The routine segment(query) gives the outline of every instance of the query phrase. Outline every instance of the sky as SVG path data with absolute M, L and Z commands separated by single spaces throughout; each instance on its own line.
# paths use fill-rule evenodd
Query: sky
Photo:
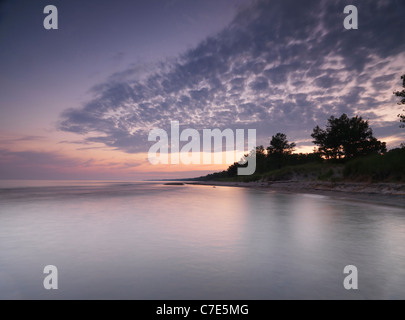
M 281 132 L 297 144 L 297 152 L 310 152 L 314 147 L 310 134 L 316 125 L 324 126 L 329 116 L 358 115 L 369 121 L 375 136 L 393 148 L 405 140 L 405 129 L 400 129 L 397 115 L 401 110 L 392 92 L 401 86 L 400 76 L 405 73 L 405 2 L 401 0 L 169 0 L 72 0 L 36 1 L 4 0 L 0 2 L 0 179 L 87 179 L 132 180 L 194 177 L 224 169 L 228 165 L 152 165 L 147 158 L 152 142 L 148 141 L 148 134 L 154 127 L 169 130 L 170 121 L 179 121 L 181 129 L 257 129 L 257 143 L 267 146 L 272 135 Z M 349 4 L 358 7 L 359 25 L 358 30 L 347 30 L 343 27 L 344 7 Z M 43 26 L 44 6 L 54 4 L 58 10 L 58 30 L 46 30 Z

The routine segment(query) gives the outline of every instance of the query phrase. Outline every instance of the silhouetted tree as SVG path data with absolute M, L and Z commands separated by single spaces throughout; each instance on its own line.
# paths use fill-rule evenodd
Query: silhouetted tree
M 386 143 L 378 141 L 373 135 L 372 130 L 369 126 L 368 122 L 357 116 L 350 119 L 345 113 L 340 118 L 330 117 L 325 130 L 317 126 L 313 129 L 313 133 L 311 135 L 315 140 L 312 142 L 318 145 L 318 150 L 322 156 L 328 159 L 339 159 L 343 158 L 350 159 L 359 156 L 363 156 L 375 153 L 382 153 L 386 152 Z
M 398 91 L 394 92 L 394 96 L 395 95 L 401 98 L 401 99 L 398 103 L 398 105 L 405 105 L 405 74 L 400 78 L 403 80 L 403 87 L 404 89 L 402 91 Z M 405 123 L 405 114 L 398 114 L 399 119 L 400 117 L 400 122 Z M 405 128 L 405 125 L 401 125 L 402 128 Z M 403 111 L 405 111 L 404 109 Z
M 266 172 L 267 167 L 267 163 L 266 159 L 267 155 L 266 156 L 265 148 L 261 145 L 257 147 L 256 148 L 256 173 L 261 173 Z
M 285 134 L 281 133 L 277 133 L 274 137 L 273 135 L 272 138 L 270 142 L 270 146 L 267 148 L 268 152 L 269 155 L 276 154 L 280 155 L 291 154 L 296 146 L 297 145 L 293 142 L 294 143 L 289 143 Z
M 278 169 L 284 166 L 288 165 L 292 153 L 296 145 L 295 143 L 289 143 L 285 134 L 281 133 L 277 133 L 277 134 L 273 136 L 270 142 L 270 145 L 267 149 L 268 153 L 267 154 L 267 169 L 270 170 Z
M 240 166 L 236 161 L 234 164 L 230 165 L 226 171 L 227 172 L 227 176 L 229 177 L 233 177 L 237 176 L 237 171 Z

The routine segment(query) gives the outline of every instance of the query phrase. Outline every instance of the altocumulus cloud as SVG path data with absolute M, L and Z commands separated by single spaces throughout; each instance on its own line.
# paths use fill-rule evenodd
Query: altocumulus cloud
M 404 1 L 388 0 L 362 1 L 327 0 L 273 0 L 259 1 L 239 12 L 229 26 L 214 36 L 209 37 L 197 46 L 172 61 L 162 63 L 152 72 L 141 79 L 130 69 L 121 73 L 122 77 L 115 75 L 92 89 L 93 99 L 81 107 L 64 110 L 58 127 L 62 130 L 82 134 L 86 142 L 101 142 L 108 146 L 128 152 L 146 151 L 149 147 L 147 136 L 150 129 L 157 127 L 167 129 L 171 120 L 178 120 L 183 126 L 197 129 L 208 128 L 257 128 L 259 139 L 266 143 L 268 137 L 279 131 L 285 132 L 294 140 L 308 140 L 311 129 L 317 124 L 322 125 L 330 115 L 339 115 L 344 112 L 350 115 L 359 114 L 369 119 L 387 135 L 395 134 L 395 113 L 390 123 L 384 110 L 396 104 L 392 92 L 398 85 L 400 75 L 405 64 L 404 18 L 405 6 Z M 348 31 L 343 28 L 343 8 L 348 4 L 356 5 L 359 12 L 359 30 Z

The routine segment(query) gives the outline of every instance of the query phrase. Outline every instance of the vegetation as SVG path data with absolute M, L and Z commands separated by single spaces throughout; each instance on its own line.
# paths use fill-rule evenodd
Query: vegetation
M 393 94 L 402 99 L 398 102 L 398 105 L 405 105 L 405 74 L 400 78 L 403 80 L 403 87 L 404 89 L 401 91 L 397 91 Z M 400 117 L 400 122 L 405 123 L 405 114 L 398 114 L 399 119 Z M 405 128 L 405 125 L 402 124 L 401 127 L 404 128 Z M 403 111 L 405 111 L 404 109 Z
M 273 136 L 270 142 L 270 146 L 267 149 L 269 155 L 279 155 L 284 156 L 282 155 L 291 154 L 296 146 L 296 144 L 294 143 L 289 143 L 285 134 L 281 133 L 278 133 L 274 136 Z
M 272 137 L 268 147 L 260 146 L 256 147 L 256 173 L 251 176 L 237 176 L 237 168 L 245 165 L 235 163 L 226 170 L 195 179 L 198 180 L 209 181 L 213 180 L 250 182 L 255 181 L 308 180 L 334 181 L 346 180 L 367 181 L 384 181 L 405 182 L 405 147 L 387 152 L 386 144 L 376 139 L 367 121 L 358 116 L 351 118 L 344 114 L 338 118 L 330 117 L 327 121 L 326 129 L 322 129 L 317 125 L 313 130 L 314 144 L 319 147 L 312 153 L 293 153 L 297 144 L 289 142 L 286 135 L 282 133 L 278 133 Z
M 312 141 L 319 146 L 318 150 L 323 157 L 327 159 L 352 159 L 361 156 L 366 156 L 372 154 L 381 154 L 387 151 L 386 148 L 386 144 L 379 141 L 374 137 L 368 122 L 357 116 L 350 119 L 345 113 L 339 118 L 329 117 L 326 129 L 322 129 L 318 126 L 315 127 L 311 136 L 316 140 Z
M 382 181 L 405 182 L 405 148 L 396 148 L 383 155 L 376 155 L 364 158 L 354 159 L 346 164 L 343 173 L 344 177 L 360 181 Z

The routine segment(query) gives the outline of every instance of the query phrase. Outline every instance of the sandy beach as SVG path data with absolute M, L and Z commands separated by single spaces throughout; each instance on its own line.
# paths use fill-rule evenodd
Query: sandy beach
M 396 206 L 405 208 L 405 185 L 394 183 L 371 183 L 349 182 L 337 182 L 307 181 L 291 180 L 289 181 L 267 182 L 262 181 L 252 182 L 227 182 L 211 181 L 189 182 L 186 184 L 217 186 L 240 187 L 248 188 L 263 189 L 278 192 L 315 194 L 324 195 L 347 200 L 356 201 L 367 202 L 384 205 Z

